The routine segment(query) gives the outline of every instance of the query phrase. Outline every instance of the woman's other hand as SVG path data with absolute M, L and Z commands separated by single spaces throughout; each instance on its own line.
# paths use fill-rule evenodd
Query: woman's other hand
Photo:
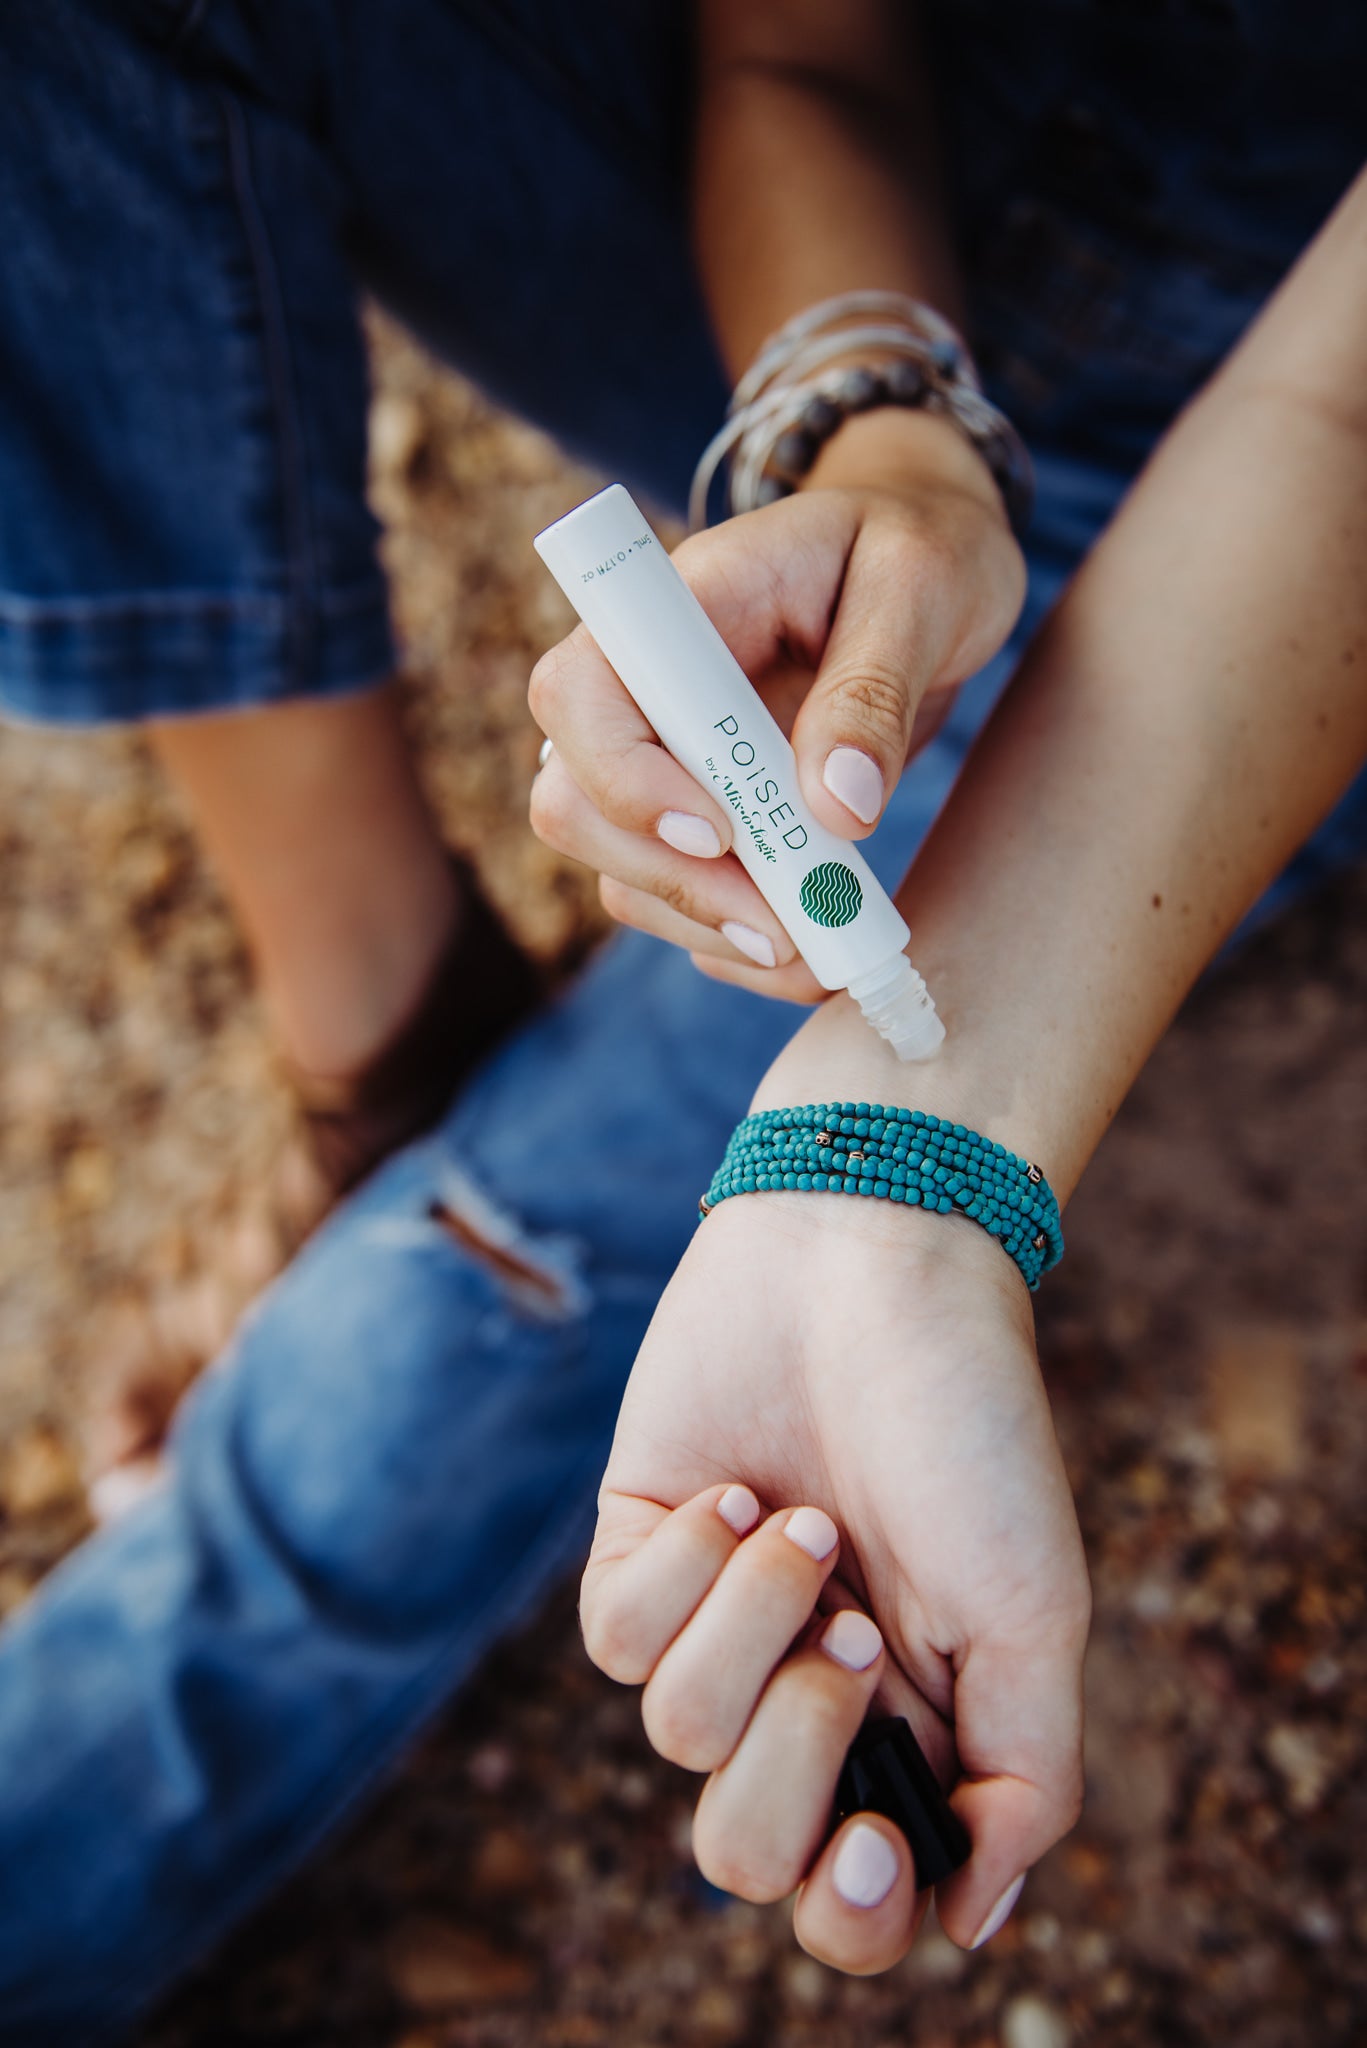
M 682 544 L 673 559 L 794 745 L 803 795 L 816 817 L 841 837 L 861 839 L 873 830 L 908 759 L 939 725 L 957 685 L 995 654 L 1015 622 L 1024 593 L 1025 569 L 988 468 L 951 423 L 926 413 L 885 409 L 852 418 L 827 445 L 806 489 L 772 506 L 739 516 Z M 531 677 L 530 707 L 554 745 L 532 788 L 531 822 L 546 844 L 599 870 L 603 904 L 616 919 L 685 947 L 705 969 L 789 1000 L 812 1001 L 822 992 L 734 853 L 730 817 L 667 753 L 582 625 L 541 659 Z

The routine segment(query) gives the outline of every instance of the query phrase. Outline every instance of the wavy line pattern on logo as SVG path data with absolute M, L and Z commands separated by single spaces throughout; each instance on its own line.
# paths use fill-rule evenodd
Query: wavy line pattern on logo
M 856 874 L 842 863 L 826 862 L 811 869 L 803 879 L 800 889 L 800 903 L 806 914 L 815 922 L 827 928 L 839 928 L 849 923 L 858 915 L 862 902 L 862 887 Z

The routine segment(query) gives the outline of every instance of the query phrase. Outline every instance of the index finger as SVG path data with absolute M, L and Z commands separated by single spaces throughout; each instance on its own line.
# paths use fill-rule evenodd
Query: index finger
M 583 1637 L 590 1658 L 608 1675 L 623 1683 L 641 1683 L 650 1676 L 664 1651 L 696 1610 L 740 1542 L 759 1521 L 760 1505 L 748 1485 L 719 1483 L 672 1510 L 655 1501 L 605 1489 L 600 1499 L 598 1524 L 581 1587 L 580 1614 Z
M 603 816 L 618 827 L 645 835 L 657 835 L 661 821 L 669 812 L 708 821 L 717 836 L 716 855 L 726 852 L 733 841 L 729 816 L 666 750 L 583 624 L 541 658 L 531 674 L 528 696 L 533 715 L 552 743 L 576 785 Z
M 824 507 L 791 499 L 740 516 L 685 541 L 672 558 L 747 676 L 761 675 L 782 657 L 816 668 L 858 521 L 852 506 L 834 494 Z M 629 830 L 652 833 L 666 809 L 705 817 L 719 830 L 722 851 L 732 845 L 731 819 L 669 755 L 582 624 L 537 663 L 528 692 L 534 717 L 553 742 L 577 784 L 605 817 Z

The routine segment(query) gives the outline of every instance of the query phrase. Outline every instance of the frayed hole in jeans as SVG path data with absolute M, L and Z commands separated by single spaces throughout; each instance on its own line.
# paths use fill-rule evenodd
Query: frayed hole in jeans
M 487 1267 L 518 1294 L 530 1293 L 543 1310 L 559 1317 L 571 1313 L 573 1305 L 568 1287 L 558 1276 L 539 1267 L 508 1246 L 492 1242 L 467 1219 L 441 1200 L 434 1200 L 429 1207 L 429 1216 L 444 1229 L 462 1249 Z

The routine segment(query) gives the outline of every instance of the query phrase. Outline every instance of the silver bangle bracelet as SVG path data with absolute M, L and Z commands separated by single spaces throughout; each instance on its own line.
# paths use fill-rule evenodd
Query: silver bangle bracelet
M 695 472 L 689 503 L 690 530 L 706 526 L 713 485 L 725 465 L 722 514 L 751 510 L 793 492 L 810 471 L 821 448 L 851 415 L 886 404 L 918 408 L 948 417 L 984 459 L 1000 491 L 1011 527 L 1020 538 L 1028 522 L 1033 499 L 1033 469 L 1023 441 L 1006 416 L 985 397 L 968 349 L 955 329 L 932 309 L 897 293 L 848 292 L 809 308 L 771 336 L 735 388 L 724 425 L 705 450 Z M 850 354 L 871 356 L 869 364 L 848 365 Z

